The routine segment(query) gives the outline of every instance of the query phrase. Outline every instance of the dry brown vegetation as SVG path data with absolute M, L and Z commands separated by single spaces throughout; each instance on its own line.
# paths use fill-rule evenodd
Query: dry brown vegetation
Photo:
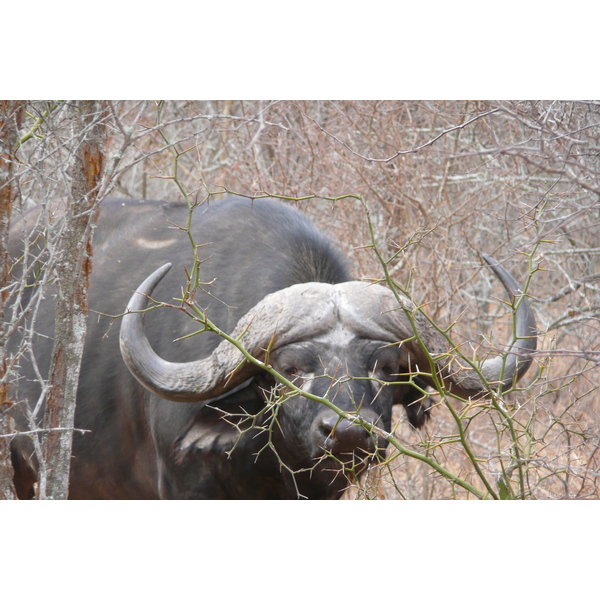
M 540 329 L 539 354 L 518 388 L 497 401 L 459 402 L 436 392 L 432 420 L 422 432 L 410 429 L 401 410 L 396 411 L 395 434 L 401 445 L 418 452 L 484 492 L 485 488 L 475 464 L 499 496 L 531 498 L 597 498 L 600 469 L 599 442 L 600 382 L 600 102 L 434 102 L 217 101 L 211 102 L 111 102 L 106 121 L 109 141 L 103 191 L 119 196 L 181 200 L 183 193 L 199 201 L 226 190 L 251 196 L 266 194 L 295 200 L 350 256 L 357 278 L 381 279 L 384 271 L 372 247 L 373 243 L 386 259 L 390 275 L 441 326 L 453 325 L 451 336 L 466 356 L 502 348 L 510 337 L 511 319 L 502 288 L 482 265 L 478 252 L 492 254 L 527 287 Z M 64 194 L 68 179 L 64 155 L 70 151 L 67 104 L 29 103 L 29 129 L 45 112 L 35 136 L 20 149 L 19 196 L 24 206 Z M 459 498 L 474 497 L 423 461 L 390 451 L 388 463 L 371 469 L 365 479 L 347 491 L 347 498 Z M 457 437 L 459 423 L 466 431 L 463 440 Z M 370 235 L 365 205 L 374 227 Z

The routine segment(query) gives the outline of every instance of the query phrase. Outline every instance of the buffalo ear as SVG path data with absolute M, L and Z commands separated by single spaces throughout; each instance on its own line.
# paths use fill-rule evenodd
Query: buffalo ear
M 410 384 L 397 386 L 397 391 L 394 398 L 394 404 L 402 404 L 406 411 L 409 422 L 414 428 L 421 428 L 431 416 L 431 409 L 433 402 L 431 398 L 415 387 Z M 424 391 L 429 385 L 422 379 L 418 377 L 413 377 L 413 383 Z
M 232 450 L 241 434 L 222 414 L 207 406 L 202 418 L 197 418 L 188 426 L 183 434 L 176 439 L 173 445 L 172 455 L 176 464 L 183 464 L 187 458 L 192 458 L 198 452 L 223 454 Z

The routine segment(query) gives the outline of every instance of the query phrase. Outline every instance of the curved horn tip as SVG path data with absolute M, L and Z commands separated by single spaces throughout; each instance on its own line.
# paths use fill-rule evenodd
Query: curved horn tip
M 150 279 L 155 282 L 153 287 L 159 283 L 171 268 L 173 263 L 168 262 L 163 265 L 154 271 L 147 279 L 148 280 Z
M 523 292 L 522 288 L 514 278 L 496 259 L 489 255 L 484 253 L 479 253 L 489 268 L 491 268 L 494 273 L 498 278 L 508 292 L 516 296 L 520 296 Z
M 167 262 L 152 273 L 149 278 L 152 277 L 152 278 L 156 277 L 157 278 L 157 282 L 161 280 L 167 272 L 171 269 L 172 265 L 172 263 L 171 262 Z
M 127 307 L 127 311 L 132 311 L 141 310 L 145 305 L 146 297 L 150 295 L 158 284 L 172 267 L 172 263 L 168 262 L 158 268 L 152 273 L 140 284 L 131 297 Z
M 509 346 L 500 355 L 484 360 L 480 365 L 480 370 L 486 380 L 491 383 L 500 382 L 504 385 L 510 385 L 524 375 L 533 361 L 533 356 L 537 346 L 537 327 L 534 312 L 522 287 L 506 270 L 497 260 L 485 253 L 479 254 L 500 281 L 507 292 L 511 297 L 511 304 L 516 316 L 513 339 Z M 465 398 L 484 391 L 484 385 L 479 374 L 466 367 L 456 370 L 452 370 L 445 378 L 452 384 L 454 393 Z
M 533 310 L 519 283 L 491 256 L 481 253 L 482 257 L 501 282 L 508 293 L 512 293 L 515 299 L 522 297 L 516 311 L 517 320 L 515 332 L 517 339 L 506 351 L 515 354 L 510 359 L 511 367 L 508 375 L 503 382 L 509 384 L 515 374 L 517 380 L 527 371 L 533 359 L 533 354 L 537 348 L 537 326 Z M 489 360 L 489 365 L 496 365 L 498 358 Z

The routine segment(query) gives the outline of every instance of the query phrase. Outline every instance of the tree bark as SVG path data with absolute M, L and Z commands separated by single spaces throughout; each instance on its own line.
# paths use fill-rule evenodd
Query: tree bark
M 16 187 L 12 181 L 15 160 L 14 153 L 24 115 L 25 101 L 0 101 L 0 280 L 1 293 L 0 298 L 0 499 L 17 499 L 13 481 L 13 471 L 10 455 L 10 445 L 11 421 L 8 411 L 11 405 L 9 398 L 8 370 L 6 348 L 5 305 L 8 299 L 8 280 L 10 265 L 7 247 L 13 204 L 16 194 Z
M 102 103 L 93 101 L 81 101 L 77 103 L 78 117 L 75 122 L 75 137 L 79 140 L 71 169 L 72 181 L 65 218 L 65 227 L 58 244 L 58 254 L 55 264 L 58 290 L 55 313 L 55 339 L 50 371 L 49 388 L 44 420 L 44 428 L 49 430 L 44 439 L 42 462 L 45 468 L 45 475 L 40 476 L 39 499 L 67 499 L 77 387 L 86 331 L 86 319 L 88 311 L 88 300 L 87 296 L 91 267 L 93 223 L 96 219 L 100 200 L 98 192 L 103 170 L 106 108 Z

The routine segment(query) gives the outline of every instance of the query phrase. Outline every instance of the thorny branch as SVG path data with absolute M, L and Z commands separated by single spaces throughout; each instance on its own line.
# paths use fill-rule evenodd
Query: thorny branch
M 181 192 L 173 192 L 172 160 L 178 161 L 177 179 L 192 205 L 211 193 L 235 190 L 252 198 L 270 194 L 295 203 L 348 252 L 358 278 L 385 280 L 409 294 L 434 322 L 457 325 L 440 331 L 452 337 L 464 358 L 471 361 L 477 346 L 499 349 L 510 334 L 511 318 L 506 306 L 493 300 L 491 279 L 479 274 L 474 250 L 487 252 L 504 261 L 523 283 L 533 275 L 533 264 L 540 264 L 529 290 L 541 331 L 536 365 L 520 388 L 483 402 L 464 402 L 433 389 L 434 415 L 425 433 L 415 433 L 398 413 L 391 435 L 401 447 L 427 458 L 427 462 L 394 448 L 381 468 L 370 470 L 380 481 L 374 493 L 358 482 L 354 494 L 387 497 L 462 497 L 469 494 L 453 477 L 490 496 L 486 483 L 500 497 L 598 497 L 600 465 L 598 449 L 600 304 L 599 261 L 600 105 L 594 102 L 208 102 L 109 102 L 107 161 L 101 195 L 115 189 L 130 197 L 181 199 Z M 16 190 L 15 208 L 41 205 L 48 246 L 45 257 L 55 252 L 56 221 L 49 200 L 67 194 L 71 178 L 64 166 L 77 139 L 70 128 L 72 102 L 30 103 L 19 135 L 18 164 L 6 181 Z M 30 355 L 31 332 L 21 349 L 9 358 L 8 371 L 13 372 L 19 356 Z M 10 287 L 8 304 L 14 307 L 29 289 L 23 284 Z M 6 325 L 9 334 L 33 321 L 17 317 Z M 37 260 L 27 257 L 25 273 L 31 275 Z M 370 226 L 358 198 L 364 198 L 369 207 Z M 37 283 L 41 288 L 52 278 L 40 272 Z M 449 478 L 432 466 L 434 462 L 453 475 Z M 35 322 L 36 300 L 28 308 Z M 42 387 L 37 414 L 48 388 Z

